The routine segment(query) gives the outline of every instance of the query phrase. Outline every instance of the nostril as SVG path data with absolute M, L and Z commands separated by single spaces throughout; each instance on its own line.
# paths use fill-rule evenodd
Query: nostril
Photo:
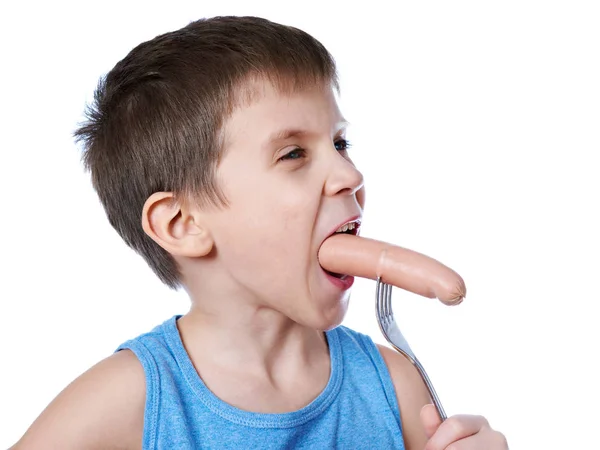
M 354 189 L 350 188 L 344 188 L 339 191 L 338 190 L 338 194 L 349 195 L 353 194 L 355 191 Z

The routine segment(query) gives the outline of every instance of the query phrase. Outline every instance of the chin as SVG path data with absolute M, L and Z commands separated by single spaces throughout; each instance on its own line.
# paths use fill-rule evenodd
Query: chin
M 307 325 L 311 328 L 321 331 L 328 331 L 340 325 L 343 321 L 347 312 L 348 306 L 348 300 L 344 299 L 339 302 L 333 307 L 326 309 L 321 309 L 316 312 Z

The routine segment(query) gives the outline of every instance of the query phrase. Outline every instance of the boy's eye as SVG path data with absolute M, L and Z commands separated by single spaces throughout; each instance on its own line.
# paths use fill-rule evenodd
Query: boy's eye
M 337 139 L 334 144 L 337 151 L 344 151 L 348 150 L 351 146 L 350 142 L 348 140 L 344 139 Z
M 296 148 L 280 158 L 280 161 L 285 160 L 295 160 L 299 159 L 303 157 L 305 152 L 304 150 L 300 148 Z
M 280 161 L 289 160 L 297 160 L 305 157 L 306 151 L 303 149 L 298 147 L 287 153 L 287 154 L 280 158 Z M 351 147 L 350 142 L 345 139 L 339 139 L 334 142 L 335 149 L 341 152 L 346 151 Z

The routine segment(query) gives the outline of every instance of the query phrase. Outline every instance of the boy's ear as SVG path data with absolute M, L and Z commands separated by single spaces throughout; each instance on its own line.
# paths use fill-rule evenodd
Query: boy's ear
M 212 249 L 214 242 L 212 236 L 206 226 L 199 222 L 199 215 L 194 216 L 190 211 L 182 210 L 181 205 L 174 200 L 173 192 L 158 192 L 151 195 L 145 202 L 142 214 L 142 225 L 145 232 L 159 245 L 172 255 L 192 257 L 199 257 L 207 255 Z

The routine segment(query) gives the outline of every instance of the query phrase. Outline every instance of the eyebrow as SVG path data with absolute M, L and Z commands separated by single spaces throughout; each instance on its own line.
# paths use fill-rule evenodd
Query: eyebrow
M 310 133 L 306 130 L 298 129 L 293 129 L 284 129 L 274 133 L 267 139 L 267 144 L 271 144 L 275 143 L 289 139 L 293 137 L 301 137 Z
M 266 142 L 267 145 L 271 145 L 275 143 L 281 142 L 294 137 L 303 137 L 312 133 L 308 130 L 295 128 L 287 128 L 276 132 L 269 136 Z M 345 128 L 350 124 L 344 118 L 337 123 L 338 131 Z

